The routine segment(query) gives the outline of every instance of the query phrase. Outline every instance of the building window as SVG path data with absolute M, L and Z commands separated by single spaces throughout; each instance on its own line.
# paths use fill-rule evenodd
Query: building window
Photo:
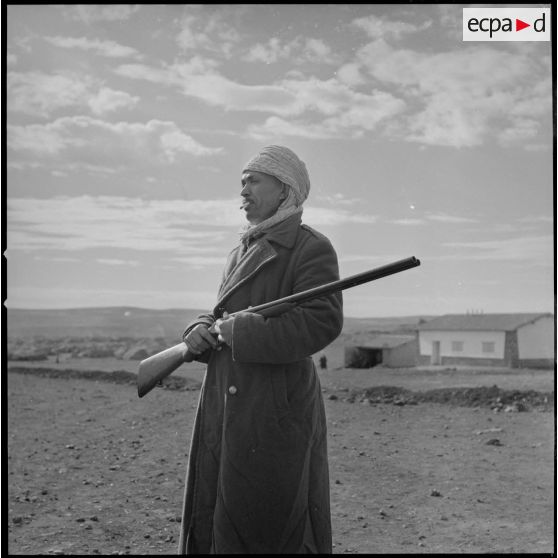
M 495 343 L 493 342 L 482 342 L 482 352 L 485 353 L 494 353 L 495 351 Z
M 453 352 L 463 352 L 463 341 L 452 341 L 451 345 L 452 351 Z

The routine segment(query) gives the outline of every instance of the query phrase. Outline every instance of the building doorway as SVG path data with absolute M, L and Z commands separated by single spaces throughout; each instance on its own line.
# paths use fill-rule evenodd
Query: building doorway
M 433 341 L 432 344 L 431 365 L 437 365 L 441 364 L 440 345 L 440 341 Z
M 383 361 L 383 351 L 380 349 L 361 347 L 346 347 L 345 352 L 345 368 L 370 368 L 382 363 Z

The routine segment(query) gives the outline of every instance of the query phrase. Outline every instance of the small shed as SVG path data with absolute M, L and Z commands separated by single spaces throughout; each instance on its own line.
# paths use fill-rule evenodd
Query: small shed
M 550 313 L 516 313 L 514 314 L 455 314 L 440 316 L 418 326 L 419 363 L 424 365 L 453 364 L 493 365 L 510 367 L 545 368 L 552 367 L 555 362 L 555 338 L 554 315 Z
M 345 368 L 369 368 L 380 364 L 384 366 L 393 368 L 408 367 L 416 366 L 417 344 L 416 336 L 410 335 L 401 335 L 381 334 L 363 340 L 354 345 L 345 347 Z

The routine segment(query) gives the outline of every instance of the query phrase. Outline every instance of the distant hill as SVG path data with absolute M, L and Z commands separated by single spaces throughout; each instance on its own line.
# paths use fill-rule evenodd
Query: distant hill
M 348 334 L 360 333 L 368 331 L 373 332 L 392 333 L 402 333 L 406 331 L 414 332 L 419 323 L 423 321 L 428 321 L 436 316 L 427 316 L 421 315 L 419 316 L 387 317 L 369 318 L 345 318 L 344 322 L 343 333 Z
M 21 337 L 25 336 L 57 338 L 66 337 L 122 337 L 145 338 L 159 337 L 180 339 L 182 331 L 189 322 L 203 312 L 195 309 L 184 309 L 155 310 L 133 307 L 100 307 L 96 308 L 84 308 L 52 310 L 7 309 L 7 329 L 8 337 Z
M 9 338 L 30 337 L 60 338 L 67 337 L 117 337 L 150 338 L 160 337 L 170 339 L 179 338 L 186 325 L 204 311 L 193 309 L 175 309 L 157 310 L 133 307 L 100 307 L 88 308 L 37 310 L 25 309 L 7 309 L 7 334 Z M 405 317 L 360 318 L 345 318 L 342 336 L 349 337 L 356 333 L 391 333 L 413 332 L 420 320 L 428 320 L 434 316 L 409 316 Z

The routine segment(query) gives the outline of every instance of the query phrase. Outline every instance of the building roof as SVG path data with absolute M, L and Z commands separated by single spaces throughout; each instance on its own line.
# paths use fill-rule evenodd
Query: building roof
M 515 314 L 461 314 L 457 315 L 453 314 L 440 316 L 418 326 L 418 330 L 455 331 L 514 331 L 523 326 L 534 322 L 543 317 L 552 317 L 554 314 L 546 313 L 517 313 Z
M 397 347 L 413 341 L 417 338 L 416 337 L 407 335 L 394 335 L 386 334 L 384 335 L 378 335 L 367 338 L 362 338 L 362 342 L 354 345 L 363 348 L 367 348 L 376 349 L 385 348 L 389 349 Z

